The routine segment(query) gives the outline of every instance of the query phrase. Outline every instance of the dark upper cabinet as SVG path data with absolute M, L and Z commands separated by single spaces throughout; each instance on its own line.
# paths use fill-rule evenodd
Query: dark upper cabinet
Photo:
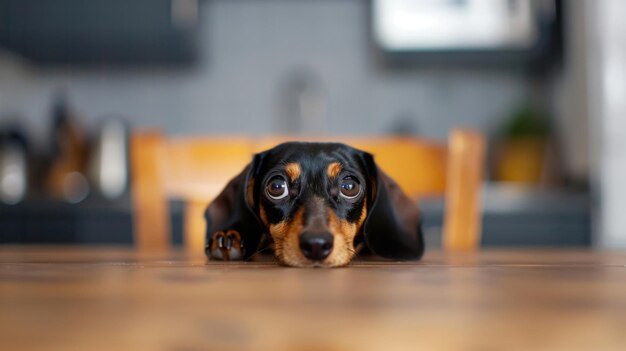
M 197 54 L 197 35 L 199 23 L 199 0 L 193 0 L 0 0 L 0 46 L 32 60 L 43 63 L 136 64 L 187 64 L 195 61 Z

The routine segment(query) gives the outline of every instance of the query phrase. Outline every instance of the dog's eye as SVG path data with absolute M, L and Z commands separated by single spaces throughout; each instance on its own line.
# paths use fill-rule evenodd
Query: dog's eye
M 271 198 L 276 200 L 284 198 L 288 195 L 288 187 L 285 179 L 280 176 L 276 176 L 270 180 L 267 186 L 266 191 L 267 195 Z
M 360 186 L 359 181 L 352 177 L 347 177 L 342 180 L 340 185 L 340 189 L 341 195 L 345 198 L 349 199 L 353 199 L 357 197 L 360 193 Z

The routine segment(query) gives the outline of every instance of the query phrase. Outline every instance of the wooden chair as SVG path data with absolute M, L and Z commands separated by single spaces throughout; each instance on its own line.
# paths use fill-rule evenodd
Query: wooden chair
M 251 159 L 254 153 L 270 148 L 280 142 L 295 139 L 288 137 L 249 138 L 165 138 L 159 131 L 143 131 L 132 134 L 131 142 L 132 192 L 134 211 L 134 232 L 136 245 L 139 250 L 152 251 L 166 251 L 171 244 L 168 198 L 177 198 L 185 201 L 183 240 L 185 247 L 190 254 L 203 254 L 205 229 L 203 213 L 207 205 L 230 179 L 239 173 Z M 481 225 L 481 191 L 485 146 L 484 138 L 479 133 L 463 130 L 453 130 L 446 145 L 409 137 L 333 138 L 297 138 L 298 140 L 321 141 L 341 141 L 374 154 L 379 166 L 398 182 L 405 192 L 416 199 L 437 196 L 445 197 L 443 244 L 445 249 L 451 251 L 475 250 L 479 244 Z

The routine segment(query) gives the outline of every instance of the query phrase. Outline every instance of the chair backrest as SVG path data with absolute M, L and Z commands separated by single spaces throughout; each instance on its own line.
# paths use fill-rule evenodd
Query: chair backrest
M 159 131 L 143 131 L 132 134 L 131 144 L 132 190 L 134 212 L 134 232 L 136 245 L 140 250 L 153 251 L 167 250 L 171 244 L 171 229 L 168 199 L 173 198 L 182 199 L 185 203 L 183 237 L 184 245 L 190 253 L 201 254 L 204 246 L 204 222 L 203 213 L 207 205 L 221 190 L 229 180 L 240 172 L 251 160 L 253 154 L 270 148 L 281 142 L 296 139 L 292 137 L 281 136 L 260 138 L 226 137 L 200 138 L 166 138 Z M 377 164 L 396 181 L 408 195 L 416 199 L 427 197 L 444 196 L 445 200 L 443 243 L 447 250 L 473 250 L 478 246 L 481 226 L 480 193 L 482 180 L 485 146 L 483 137 L 478 133 L 462 130 L 455 130 L 450 135 L 447 145 L 409 137 L 386 137 L 296 138 L 311 141 L 340 141 L 374 154 Z

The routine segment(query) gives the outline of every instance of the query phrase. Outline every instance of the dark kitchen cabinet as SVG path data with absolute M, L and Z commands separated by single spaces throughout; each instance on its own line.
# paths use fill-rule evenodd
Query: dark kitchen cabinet
M 195 61 L 197 54 L 197 35 L 199 23 L 199 0 L 34 0 L 0 0 L 0 46 L 15 52 L 22 56 L 41 63 L 105 64 L 187 64 Z

